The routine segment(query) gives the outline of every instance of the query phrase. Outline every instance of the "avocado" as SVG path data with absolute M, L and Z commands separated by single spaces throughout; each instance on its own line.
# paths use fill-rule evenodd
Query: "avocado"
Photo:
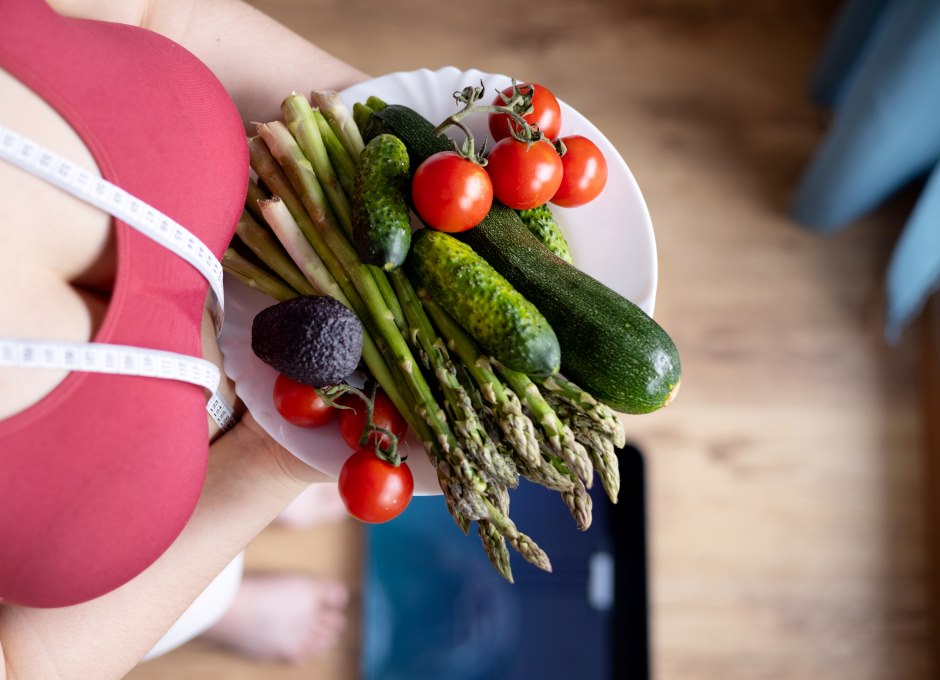
M 326 296 L 299 296 L 263 309 L 253 318 L 251 343 L 253 352 L 264 362 L 294 381 L 317 387 L 335 385 L 345 380 L 357 367 L 360 361 L 363 339 L 362 324 L 355 314 L 334 298 Z

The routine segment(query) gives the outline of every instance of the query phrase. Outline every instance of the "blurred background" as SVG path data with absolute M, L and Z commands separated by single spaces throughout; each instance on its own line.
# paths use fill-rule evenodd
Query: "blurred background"
M 831 116 L 810 101 L 806 89 L 841 4 L 835 0 L 637 0 L 409 2 L 350 0 L 252 0 L 252 4 L 369 74 L 448 65 L 502 73 L 545 84 L 596 124 L 621 152 L 637 179 L 651 212 L 658 245 L 660 278 L 655 317 L 674 337 L 684 365 L 683 390 L 668 410 L 626 419 L 628 437 L 645 455 L 648 500 L 650 655 L 655 678 L 926 678 L 935 676 L 932 588 L 933 519 L 927 409 L 936 397 L 933 353 L 938 346 L 928 318 L 915 321 L 893 346 L 884 340 L 885 276 L 892 250 L 917 197 L 916 189 L 903 190 L 836 233 L 824 235 L 796 226 L 789 204 L 801 175 L 831 124 Z M 196 641 L 133 671 L 131 679 L 363 678 L 363 652 L 382 619 L 381 604 L 363 587 L 379 537 L 369 537 L 351 520 L 300 530 L 273 526 L 248 548 L 249 570 L 289 570 L 344 578 L 354 591 L 350 626 L 338 648 L 325 659 L 301 666 L 252 663 Z M 559 606 L 554 638 L 546 634 L 541 644 L 583 657 L 580 678 L 613 678 L 609 660 L 594 664 L 609 649 L 610 613 L 591 614 L 581 601 Z M 530 607 L 568 586 L 564 566 L 555 582 L 520 581 Z M 447 593 L 466 593 L 457 577 L 452 588 L 427 606 L 472 617 L 472 606 L 447 600 Z M 589 534 L 573 538 L 602 551 L 610 518 L 603 514 Z M 572 641 L 568 631 L 598 625 L 594 643 Z M 630 650 L 644 632 L 633 627 L 617 644 Z M 615 677 L 644 678 L 646 669 L 638 661 Z M 484 670 L 466 677 L 510 678 L 510 671 Z M 637 613 L 645 601 L 640 581 L 630 593 Z M 422 565 L 402 563 L 395 578 L 405 579 Z M 473 640 L 498 647 L 498 630 Z M 536 652 L 530 645 L 518 653 L 534 665 Z M 452 524 L 444 524 L 440 535 L 460 539 Z M 525 512 L 525 500 L 514 500 L 514 515 Z M 486 591 L 479 598 L 500 600 L 500 591 Z

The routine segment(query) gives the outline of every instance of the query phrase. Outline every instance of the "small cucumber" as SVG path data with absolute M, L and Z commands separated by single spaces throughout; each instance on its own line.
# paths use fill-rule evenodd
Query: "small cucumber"
M 560 227 L 556 221 L 547 204 L 527 210 L 520 210 L 516 211 L 523 223 L 529 230 L 546 248 L 565 261 L 571 264 L 572 260 L 568 246 Z
M 562 354 L 562 373 L 611 408 L 628 413 L 647 413 L 666 406 L 677 393 L 681 380 L 681 365 L 678 352 L 670 336 L 640 308 L 595 279 L 552 254 L 535 239 L 513 210 L 495 201 L 493 208 L 478 226 L 460 234 L 460 240 L 466 242 L 527 299 L 535 304 L 556 331 Z M 435 126 L 411 108 L 390 104 L 386 109 L 374 113 L 367 127 L 369 134 L 393 133 L 407 145 L 412 169 L 434 152 L 453 148 L 448 140 L 434 134 Z
M 352 199 L 353 211 L 352 217 L 354 239 L 357 251 L 363 262 L 389 270 L 399 267 L 406 258 L 411 240 L 410 214 L 405 198 L 410 179 L 408 154 L 405 145 L 396 137 L 389 133 L 371 139 L 361 154 L 356 172 Z
M 484 351 L 508 367 L 534 377 L 547 377 L 558 371 L 560 360 L 560 349 L 556 335 L 544 316 L 485 261 L 469 247 L 447 234 L 429 229 L 416 231 L 407 266 L 415 279 L 479 344 Z

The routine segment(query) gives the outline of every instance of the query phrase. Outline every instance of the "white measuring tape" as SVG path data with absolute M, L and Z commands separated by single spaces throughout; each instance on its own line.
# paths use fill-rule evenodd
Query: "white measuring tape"
M 0 124 L 0 157 L 119 219 L 177 255 L 195 267 L 208 281 L 214 295 L 214 316 L 217 334 L 221 327 L 224 306 L 223 268 L 212 252 L 200 239 L 170 218 L 120 188 Z M 205 409 L 224 431 L 234 425 L 233 410 L 218 390 L 222 376 L 217 367 L 207 360 L 166 351 L 102 343 L 78 343 L 0 338 L 0 366 L 46 368 L 174 379 L 202 386 L 213 393 Z
M 222 375 L 216 365 L 207 360 L 167 351 L 112 344 L 35 340 L 0 339 L 0 366 L 56 369 L 171 379 L 198 385 L 209 390 L 212 394 L 206 409 L 222 429 L 228 429 L 232 424 L 232 408 L 218 391 Z
M 224 307 L 223 267 L 208 247 L 196 236 L 169 217 L 106 180 L 0 124 L 0 157 L 119 219 L 177 255 L 195 267 L 208 281 L 215 296 L 213 303 L 217 333 L 221 328 Z

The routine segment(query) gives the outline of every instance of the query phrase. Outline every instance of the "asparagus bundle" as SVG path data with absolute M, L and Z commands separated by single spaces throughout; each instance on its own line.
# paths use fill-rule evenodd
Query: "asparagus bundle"
M 246 211 L 236 236 L 261 263 L 254 264 L 230 247 L 224 263 L 226 270 L 278 300 L 311 292 L 334 296 L 358 315 L 364 326 L 363 361 L 426 448 L 451 515 L 465 534 L 475 520 L 484 550 L 499 573 L 512 582 L 506 543 L 539 568 L 552 569 L 547 555 L 509 519 L 509 490 L 523 477 L 558 491 L 582 530 L 591 524 L 591 499 L 586 490 L 597 468 L 606 492 L 616 498 L 614 445 L 622 445 L 623 429 L 611 412 L 559 375 L 537 385 L 526 376 L 503 367 L 484 355 L 458 324 L 399 269 L 388 274 L 360 260 L 351 242 L 350 201 L 356 165 L 364 145 L 359 129 L 336 93 L 313 93 L 314 109 L 306 97 L 293 93 L 282 103 L 283 120 L 257 125 L 257 136 L 249 139 L 251 165 L 259 181 L 250 183 Z

